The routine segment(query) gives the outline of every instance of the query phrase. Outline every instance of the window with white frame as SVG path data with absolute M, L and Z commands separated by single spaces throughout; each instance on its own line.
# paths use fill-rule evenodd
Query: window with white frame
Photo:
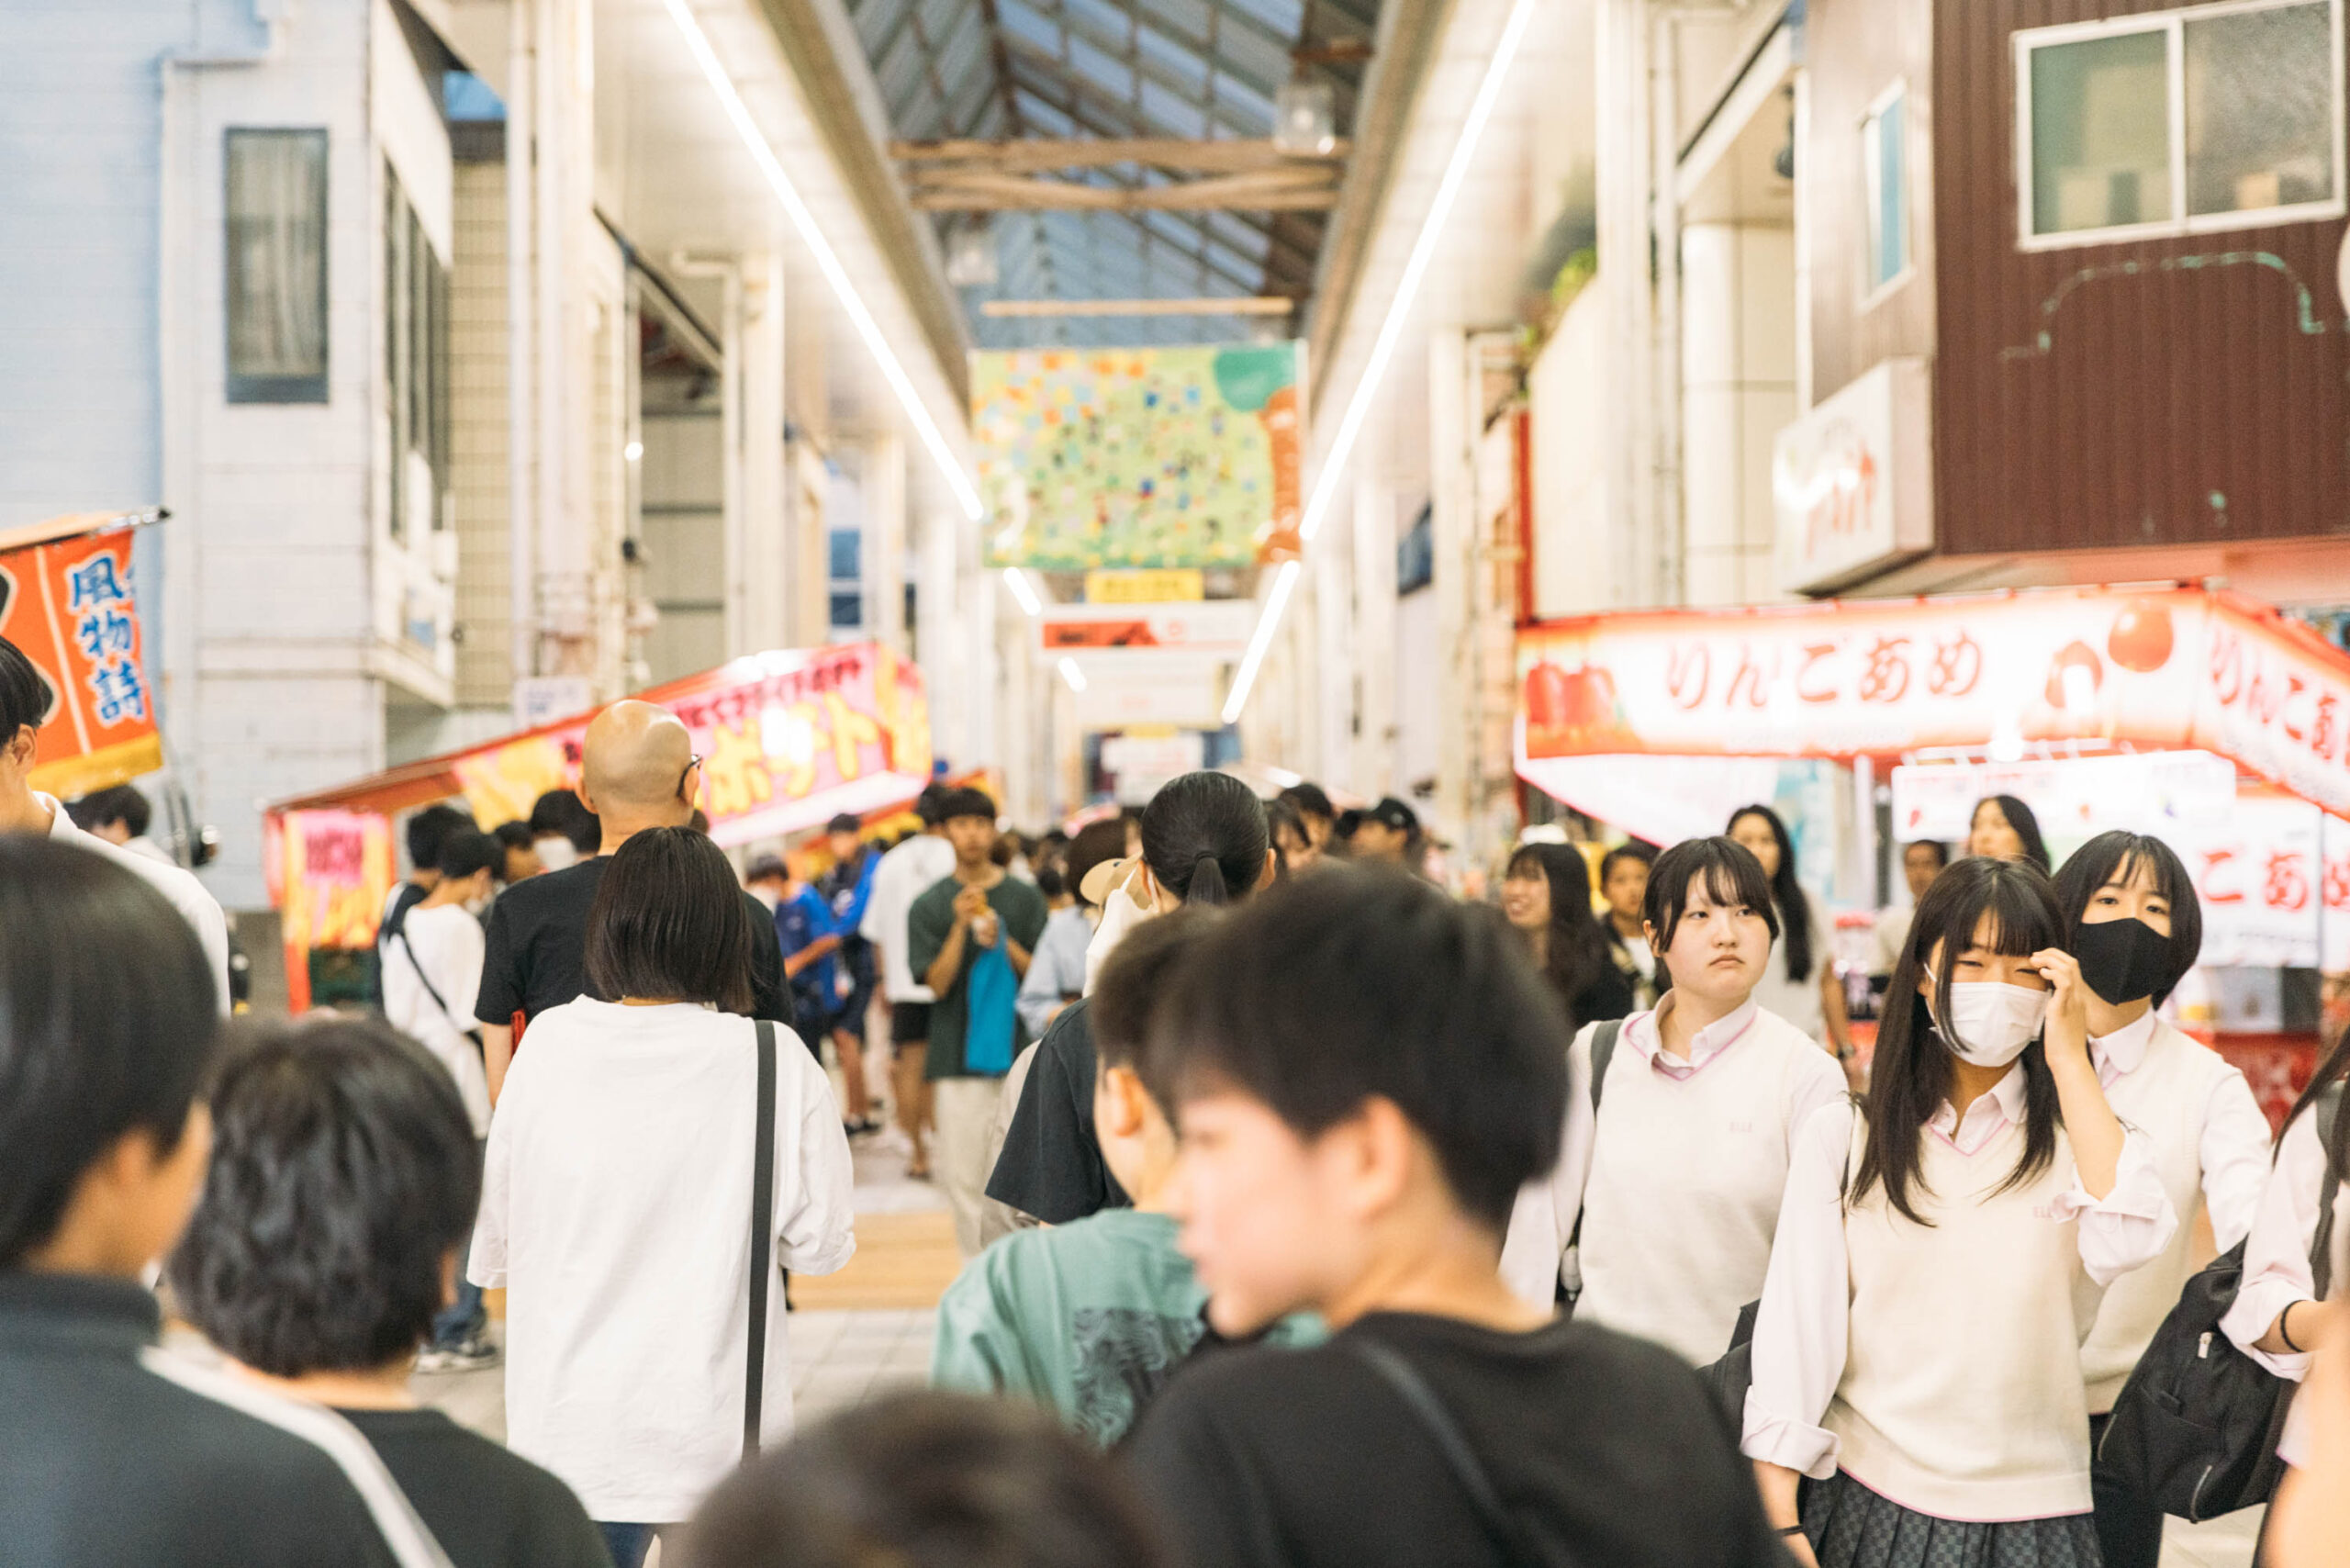
M 2028 249 L 2337 217 L 2344 212 L 2343 0 L 2242 0 L 2227 4 L 2016 33 L 2020 234 Z
M 1862 131 L 1865 193 L 1867 256 L 1863 295 L 1872 295 L 1899 280 L 1909 269 L 1910 194 L 1906 124 L 1907 85 L 1897 84 L 1876 102 L 1863 121 Z
M 328 135 L 323 129 L 237 129 L 226 130 L 224 152 L 227 359 L 226 397 L 230 403 L 322 403 L 327 401 L 327 225 Z

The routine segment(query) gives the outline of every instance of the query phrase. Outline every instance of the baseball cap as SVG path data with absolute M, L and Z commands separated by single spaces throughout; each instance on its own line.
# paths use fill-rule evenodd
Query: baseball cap
M 1378 822 L 1397 832 L 1409 833 L 1418 830 L 1420 824 L 1416 813 L 1410 805 L 1390 795 L 1383 798 L 1365 813 L 1365 819 Z

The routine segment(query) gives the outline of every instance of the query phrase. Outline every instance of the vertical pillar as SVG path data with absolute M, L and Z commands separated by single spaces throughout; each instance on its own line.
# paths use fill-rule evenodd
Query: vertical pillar
M 727 346 L 732 398 L 727 439 L 730 455 L 728 637 L 729 651 L 736 655 L 793 645 L 789 620 L 786 542 L 791 458 L 785 441 L 786 299 L 782 260 L 771 252 L 743 256 L 728 291 L 733 341 Z
M 861 490 L 864 512 L 864 533 L 862 574 L 867 601 L 865 622 L 868 636 L 902 655 L 907 651 L 909 628 L 905 625 L 903 585 L 907 579 L 906 451 L 902 438 L 891 431 L 872 438 L 865 450 Z
M 952 514 L 933 510 L 924 517 L 921 538 L 915 655 L 924 674 L 935 750 L 958 767 L 968 758 L 971 670 L 962 647 L 957 549 L 957 525 Z
M 1396 702 L 1394 650 L 1396 640 L 1395 517 L 1393 497 L 1382 481 L 1362 476 L 1356 481 L 1354 516 L 1356 657 L 1361 685 L 1360 737 L 1355 751 L 1352 785 L 1359 792 L 1374 797 L 1392 791 L 1396 769 Z
M 1595 124 L 1597 281 L 1606 307 L 1606 359 L 1612 383 L 1606 408 L 1606 491 L 1615 515 L 1607 532 L 1619 604 L 1651 602 L 1657 575 L 1653 462 L 1651 219 L 1650 81 L 1651 28 L 1646 0 L 1601 0 L 1598 7 Z
M 1306 569 L 1313 581 L 1315 613 L 1315 678 L 1320 688 L 1311 766 L 1313 776 L 1326 784 L 1345 785 L 1356 772 L 1360 639 L 1355 634 L 1355 606 L 1353 529 L 1328 529 L 1315 542 Z
M 1471 827 L 1471 786 L 1477 761 L 1480 667 L 1472 628 L 1476 531 L 1476 410 L 1470 384 L 1472 372 L 1466 335 L 1457 327 L 1431 331 L 1427 344 L 1428 431 L 1432 541 L 1436 602 L 1439 745 L 1436 816 L 1449 836 L 1460 834 Z

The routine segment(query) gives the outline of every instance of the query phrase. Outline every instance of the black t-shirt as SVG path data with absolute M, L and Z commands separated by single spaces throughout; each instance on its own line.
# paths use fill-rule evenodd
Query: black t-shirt
M 1108 1169 L 1101 1152 L 1092 1113 L 1097 1058 L 1091 1034 L 1088 1000 L 1081 999 L 1066 1007 L 1052 1022 L 1038 1046 L 996 1165 L 987 1185 L 986 1195 L 1049 1225 L 1068 1224 L 1102 1209 L 1131 1207 L 1131 1200 Z
M 604 1539 L 570 1489 L 552 1473 L 460 1426 L 435 1409 L 340 1411 L 370 1442 L 456 1568 L 610 1568 Z
M 1124 1450 L 1176 1537 L 1182 1560 L 1200 1568 L 1518 1568 L 1482 1520 L 1427 1426 L 1349 1343 L 1366 1338 L 1397 1353 L 1418 1372 L 1466 1440 L 1522 1539 L 1540 1546 L 1537 1562 L 1627 1568 L 1784 1568 L 1787 1562 L 1722 1414 L 1694 1372 L 1662 1347 L 1564 1319 L 1529 1333 L 1507 1333 L 1419 1314 L 1372 1314 L 1315 1350 L 1237 1350 L 1186 1366 L 1148 1406 Z
M 512 884 L 493 902 L 486 926 L 483 975 L 474 1016 L 485 1025 L 509 1025 L 518 1011 L 526 1020 L 588 993 L 583 968 L 588 915 L 611 857 L 601 856 Z M 751 924 L 754 1015 L 789 1025 L 794 1019 L 772 915 L 747 892 L 742 894 Z

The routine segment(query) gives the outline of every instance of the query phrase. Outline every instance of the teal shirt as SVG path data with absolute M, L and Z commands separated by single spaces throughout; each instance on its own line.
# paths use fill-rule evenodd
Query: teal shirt
M 1002 1070 L 978 1071 L 965 1057 L 974 968 L 983 949 L 967 939 L 960 970 L 947 989 L 938 993 L 932 1006 L 924 1073 L 931 1080 L 971 1076 L 1002 1077 Z M 923 892 L 908 910 L 908 955 L 912 972 L 919 980 L 937 958 L 954 929 L 953 903 L 962 886 L 950 875 Z M 1009 939 L 1033 955 L 1048 920 L 1048 908 L 1034 886 L 1006 874 L 985 894 Z M 1009 1061 L 1030 1041 L 1016 1012 L 1017 979 L 996 1000 L 1013 1033 Z
M 1106 1449 L 1124 1435 L 1152 1394 L 1196 1348 L 1206 1332 L 1203 1314 L 1208 1297 L 1176 1243 L 1177 1222 L 1164 1214 L 1115 1208 L 1063 1226 L 1019 1231 L 1002 1238 L 968 1264 L 939 1303 L 931 1374 L 934 1386 L 1028 1396 L 1057 1410 L 1078 1432 Z M 1291 1320 L 1275 1328 L 1273 1339 L 1293 1345 L 1320 1339 L 1319 1325 Z

